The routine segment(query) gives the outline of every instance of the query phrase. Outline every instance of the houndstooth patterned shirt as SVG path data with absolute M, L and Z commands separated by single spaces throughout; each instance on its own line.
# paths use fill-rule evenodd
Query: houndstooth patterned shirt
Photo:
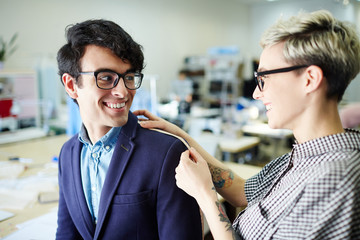
M 347 129 L 345 133 L 328 136 L 316 139 L 300 144 L 294 145 L 291 153 L 282 156 L 274 160 L 265 166 L 260 173 L 246 181 L 245 190 L 248 202 L 247 208 L 241 212 L 233 224 L 235 231 L 244 239 L 360 239 L 360 131 Z

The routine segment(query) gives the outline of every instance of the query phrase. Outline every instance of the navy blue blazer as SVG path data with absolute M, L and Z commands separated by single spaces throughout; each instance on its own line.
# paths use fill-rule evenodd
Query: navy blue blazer
M 172 136 L 142 128 L 137 122 L 137 117 L 130 112 L 127 124 L 123 126 L 118 139 L 101 194 L 97 224 L 93 223 L 86 201 L 82 185 L 80 166 L 80 155 L 82 147 L 82 143 L 78 141 L 78 135 L 73 137 L 63 145 L 59 157 L 59 189 L 60 193 L 56 239 L 103 239 L 130 240 L 128 239 L 150 240 L 154 239 L 179 240 L 202 239 L 202 228 L 199 208 L 195 200 L 175 185 L 175 169 L 178 164 L 181 154 L 186 148 L 180 140 Z

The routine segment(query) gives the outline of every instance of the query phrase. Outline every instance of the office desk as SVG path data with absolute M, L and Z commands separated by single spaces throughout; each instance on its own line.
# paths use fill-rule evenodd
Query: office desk
M 44 170 L 44 165 L 51 163 L 52 159 L 59 154 L 61 146 L 69 138 L 65 135 L 58 135 L 49 137 L 34 139 L 30 141 L 26 141 L 8 144 L 0 145 L 0 161 L 8 161 L 9 157 L 16 157 L 28 159 L 34 160 L 30 163 L 26 163 L 26 169 L 18 178 L 33 176 Z M 4 237 L 17 230 L 16 225 L 44 214 L 57 207 L 57 202 L 40 204 L 36 198 L 33 203 L 28 206 L 24 209 L 2 209 L 16 214 L 15 216 L 0 222 L 0 238 Z
M 225 166 L 226 165 L 238 175 L 242 178 L 247 179 L 253 176 L 258 173 L 262 169 L 261 167 L 245 164 L 240 164 L 232 162 L 224 162 Z
M 253 136 L 242 136 L 238 138 L 231 138 L 223 136 L 210 133 L 201 133 L 192 137 L 209 153 L 213 156 L 217 157 L 219 160 L 224 158 L 219 154 L 219 150 L 221 153 L 229 153 L 230 155 L 229 159 L 223 159 L 226 160 L 233 161 L 236 155 L 240 153 L 248 150 L 258 146 L 260 142 L 260 138 Z
M 282 154 L 280 154 L 280 148 L 281 144 L 285 144 L 285 140 L 286 140 L 292 137 L 293 135 L 292 131 L 287 129 L 273 129 L 268 126 L 268 124 L 262 123 L 250 123 L 244 126 L 243 126 L 241 130 L 246 134 L 259 137 L 262 138 L 270 138 L 274 144 L 274 148 L 273 153 L 271 157 L 272 159 L 277 157 Z
M 224 153 L 229 153 L 229 159 L 225 159 L 227 160 L 232 161 L 237 161 L 236 156 L 240 153 L 249 150 L 258 146 L 260 142 L 260 138 L 255 136 L 241 136 L 243 137 L 236 138 L 234 139 L 221 137 L 219 141 L 219 146 L 220 150 Z

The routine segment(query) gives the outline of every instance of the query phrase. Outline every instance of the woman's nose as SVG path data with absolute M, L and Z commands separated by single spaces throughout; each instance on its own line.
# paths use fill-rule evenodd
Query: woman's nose
M 256 88 L 254 90 L 252 97 L 256 100 L 260 99 L 262 95 L 263 95 L 258 86 L 256 86 Z

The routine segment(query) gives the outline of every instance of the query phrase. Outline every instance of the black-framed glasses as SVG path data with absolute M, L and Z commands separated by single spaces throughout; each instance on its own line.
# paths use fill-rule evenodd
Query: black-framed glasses
M 271 74 L 288 72 L 302 68 L 308 67 L 310 65 L 295 65 L 297 66 L 285 67 L 287 68 L 282 68 L 271 70 L 259 72 L 255 71 L 254 74 L 255 79 L 256 83 L 259 88 L 260 91 L 263 91 L 265 82 L 264 83 L 264 79 L 267 75 Z
M 120 78 L 122 78 L 124 82 L 125 87 L 130 90 L 134 90 L 138 89 L 141 85 L 143 77 L 143 73 L 131 72 L 127 72 L 124 74 L 117 73 L 113 71 L 109 70 L 102 70 L 104 71 L 86 72 L 80 72 L 80 74 L 86 74 L 95 76 L 95 79 L 97 87 L 101 89 L 108 90 L 113 88 L 116 87 L 118 83 Z

